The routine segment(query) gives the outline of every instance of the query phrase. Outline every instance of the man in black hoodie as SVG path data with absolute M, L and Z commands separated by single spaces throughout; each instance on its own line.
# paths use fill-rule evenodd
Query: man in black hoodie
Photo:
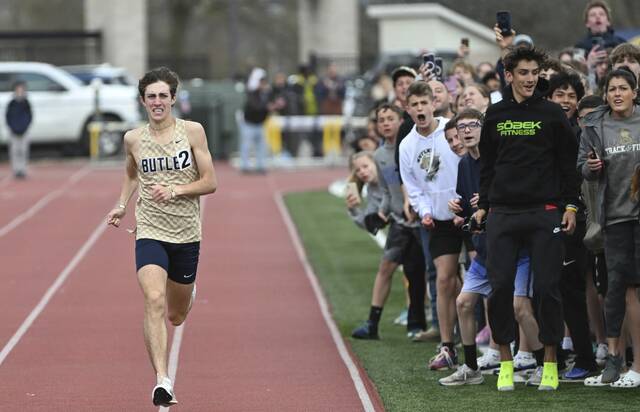
M 13 86 L 14 94 L 13 98 L 8 104 L 5 115 L 6 123 L 11 132 L 10 145 L 10 155 L 12 168 L 14 175 L 17 179 L 22 179 L 26 177 L 27 168 L 27 164 L 29 156 L 29 142 L 26 132 L 32 121 L 32 113 L 30 104 L 26 96 L 26 84 L 22 81 L 17 81 Z
M 518 253 L 524 246 L 529 248 L 534 279 L 534 299 L 540 331 L 540 341 L 545 345 L 543 374 L 539 390 L 556 390 L 558 385 L 556 345 L 563 338 L 564 330 L 559 282 L 564 257 L 563 232 L 572 233 L 575 227 L 575 213 L 579 180 L 574 165 L 577 155 L 577 142 L 565 114 L 558 105 L 548 101 L 536 90 L 540 65 L 547 57 L 545 53 L 532 47 L 517 47 L 503 58 L 506 79 L 510 85 L 503 90 L 503 100 L 488 108 L 479 146 L 481 169 L 479 209 L 474 215 L 478 223 L 482 222 L 487 214 L 487 269 L 492 290 L 488 304 L 489 320 L 495 342 L 500 345 L 501 361 L 498 390 L 513 390 L 513 362 L 509 345 L 515 338 L 513 303 L 514 278 Z

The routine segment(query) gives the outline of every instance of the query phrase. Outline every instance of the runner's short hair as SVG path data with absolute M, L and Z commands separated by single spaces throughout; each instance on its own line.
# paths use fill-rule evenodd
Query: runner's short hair
M 138 87 L 139 94 L 144 100 L 144 94 L 147 86 L 148 86 L 159 81 L 163 81 L 169 85 L 171 97 L 175 97 L 179 83 L 179 79 L 178 75 L 167 67 L 162 66 L 162 67 L 155 68 L 149 71 L 139 80 Z

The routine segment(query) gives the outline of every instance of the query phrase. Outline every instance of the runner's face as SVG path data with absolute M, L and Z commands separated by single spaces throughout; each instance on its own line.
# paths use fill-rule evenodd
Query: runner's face
M 172 106 L 175 102 L 175 97 L 171 96 L 169 85 L 162 81 L 158 81 L 147 86 L 145 90 L 143 98 L 141 100 L 147 112 L 149 119 L 154 122 L 159 123 L 171 115 L 171 110 Z

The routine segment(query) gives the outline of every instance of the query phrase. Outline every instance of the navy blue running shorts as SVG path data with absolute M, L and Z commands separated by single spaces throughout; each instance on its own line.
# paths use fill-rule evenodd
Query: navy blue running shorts
M 168 274 L 169 279 L 182 284 L 190 284 L 195 281 L 199 257 L 200 242 L 195 242 L 180 244 L 167 242 L 151 239 L 137 239 L 135 248 L 136 256 L 136 270 L 138 271 L 145 265 L 153 264 L 162 267 Z

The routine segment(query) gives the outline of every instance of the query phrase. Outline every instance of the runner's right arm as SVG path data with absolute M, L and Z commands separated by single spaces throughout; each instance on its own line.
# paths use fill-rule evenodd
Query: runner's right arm
M 138 184 L 137 175 L 137 168 L 135 158 L 132 149 L 133 135 L 136 131 L 128 131 L 124 137 L 124 144 L 126 157 L 125 170 L 125 174 L 118 203 L 109 213 L 107 217 L 107 223 L 112 225 L 118 227 L 121 219 L 126 213 L 126 206 L 129 200 L 137 188 Z

